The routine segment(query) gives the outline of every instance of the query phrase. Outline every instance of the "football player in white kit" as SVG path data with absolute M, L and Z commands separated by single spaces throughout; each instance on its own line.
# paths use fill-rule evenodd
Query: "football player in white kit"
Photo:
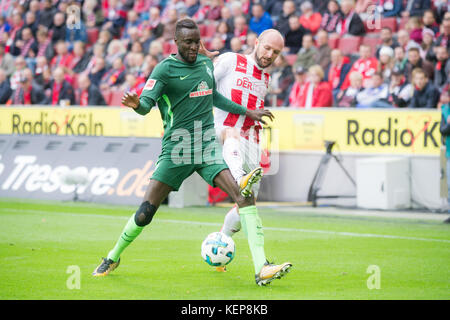
M 220 55 L 214 65 L 214 73 L 217 90 L 227 98 L 250 109 L 263 109 L 265 96 L 269 86 L 270 76 L 264 69 L 271 65 L 282 51 L 284 47 L 284 38 L 276 29 L 268 29 L 260 34 L 255 44 L 255 48 L 251 54 L 245 55 L 230 52 Z M 261 124 L 245 116 L 225 112 L 218 108 L 214 108 L 214 116 L 216 133 L 223 145 L 223 157 L 236 181 L 240 187 L 242 195 L 258 197 L 259 183 L 263 172 L 260 166 L 261 155 L 260 144 L 260 132 L 262 128 Z M 241 229 L 241 221 L 237 206 L 234 206 L 226 215 L 221 231 L 227 235 L 232 236 Z M 281 265 L 270 265 L 273 272 L 278 270 L 287 271 L 290 267 L 291 263 L 285 263 Z M 225 267 L 217 267 L 217 271 L 226 271 Z M 285 274 L 281 271 L 275 279 Z M 207 52 L 211 58 L 213 53 Z

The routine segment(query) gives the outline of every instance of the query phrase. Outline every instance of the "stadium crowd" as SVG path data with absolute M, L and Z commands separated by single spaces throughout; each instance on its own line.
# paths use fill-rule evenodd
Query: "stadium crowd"
M 97 106 L 102 105 L 119 105 L 124 91 L 140 92 L 156 64 L 177 49 L 173 39 L 176 20 L 189 16 L 198 23 L 203 41 L 208 49 L 222 53 L 229 51 L 245 54 L 250 53 L 259 34 L 269 28 L 276 28 L 285 36 L 286 48 L 270 68 L 271 80 L 266 106 L 312 107 L 401 108 L 436 108 L 448 103 L 450 76 L 450 2 L 446 0 L 330 0 L 190 0 L 0 0 L 0 105 L 32 104 Z

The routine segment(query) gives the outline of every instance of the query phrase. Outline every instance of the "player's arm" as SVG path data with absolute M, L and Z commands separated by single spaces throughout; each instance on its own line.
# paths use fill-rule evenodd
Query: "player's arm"
M 247 111 L 247 108 L 232 101 L 223 96 L 220 92 L 217 91 L 215 86 L 214 85 L 213 94 L 213 102 L 214 106 L 222 110 L 235 114 L 245 115 Z
M 139 114 L 144 115 L 150 112 L 151 108 L 156 105 L 155 101 L 147 96 L 143 96 L 139 97 L 136 92 L 128 92 L 126 93 L 125 93 L 122 99 L 122 104 L 133 109 Z
M 151 75 L 147 81 L 140 96 L 135 93 L 128 92 L 123 96 L 122 100 L 122 104 L 128 107 L 133 108 L 133 110 L 139 114 L 144 115 L 150 112 L 151 108 L 156 105 L 156 102 L 163 92 L 164 88 L 167 83 L 167 76 L 169 73 L 168 67 L 163 64 L 158 64 L 155 68 Z
M 254 120 L 262 122 L 263 124 L 267 123 L 261 118 L 266 117 L 273 121 L 274 116 L 269 110 L 259 109 L 254 110 L 250 110 L 228 99 L 218 92 L 214 85 L 213 96 L 213 102 L 216 107 L 227 112 L 235 114 L 245 115 Z

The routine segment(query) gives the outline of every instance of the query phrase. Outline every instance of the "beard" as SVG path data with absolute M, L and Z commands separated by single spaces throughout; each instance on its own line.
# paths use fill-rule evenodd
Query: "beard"
M 270 60 L 264 59 L 266 58 L 261 58 L 258 54 L 257 50 L 255 53 L 255 57 L 256 63 L 257 63 L 259 67 L 264 68 L 262 69 L 269 67 L 272 63 L 272 61 Z
M 189 52 L 187 52 L 179 51 L 180 56 L 187 62 L 190 63 L 194 63 L 196 61 L 198 54 L 197 52 L 195 55 L 195 57 L 192 57 Z

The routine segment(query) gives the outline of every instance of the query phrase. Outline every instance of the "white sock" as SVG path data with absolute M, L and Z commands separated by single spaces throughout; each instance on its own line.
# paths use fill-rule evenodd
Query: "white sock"
M 232 237 L 233 235 L 241 229 L 241 222 L 240 217 L 238 211 L 238 207 L 235 205 L 226 215 L 224 221 L 224 223 L 221 229 L 221 233 L 222 232 L 228 236 Z
M 225 140 L 223 146 L 223 157 L 230 170 L 232 175 L 235 179 L 239 186 L 241 178 L 246 174 L 243 168 L 243 162 L 240 149 L 240 141 L 235 138 L 230 137 Z

